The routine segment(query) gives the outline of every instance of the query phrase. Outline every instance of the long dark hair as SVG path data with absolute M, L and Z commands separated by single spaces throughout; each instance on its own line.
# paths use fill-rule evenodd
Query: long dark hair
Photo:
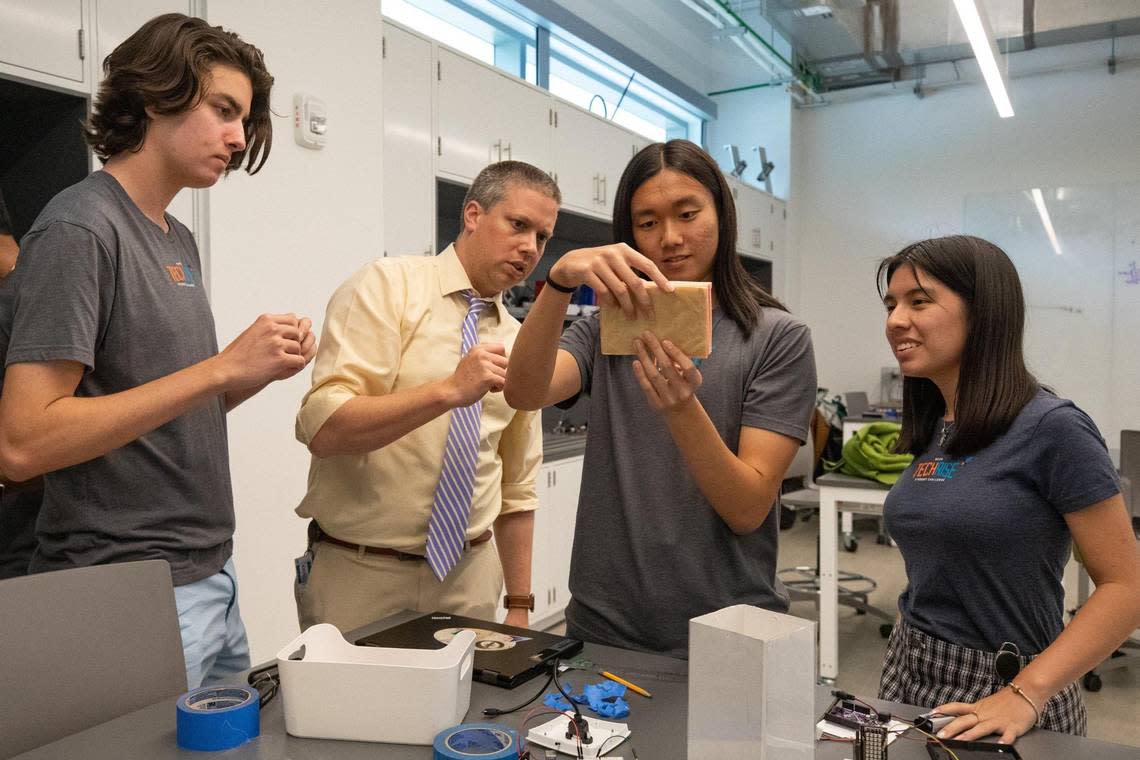
M 86 141 L 103 162 L 122 151 L 138 151 L 143 147 L 150 119 L 145 112 L 148 107 L 166 116 L 195 109 L 206 95 L 203 86 L 213 65 L 222 64 L 233 67 L 249 76 L 252 88 L 250 112 L 244 124 L 246 148 L 233 154 L 227 172 L 241 167 L 244 159 L 248 158 L 247 170 L 251 175 L 257 172 L 268 158 L 272 143 L 272 124 L 270 118 L 270 93 L 274 79 L 266 68 L 261 51 L 232 32 L 210 25 L 204 20 L 174 13 L 154 17 L 112 51 L 103 62 L 105 77 L 100 85 L 91 116 L 84 126 Z
M 884 297 L 893 273 L 905 265 L 911 268 L 921 289 L 923 274 L 941 282 L 965 300 L 967 308 L 967 332 L 959 370 L 953 432 L 944 448 L 950 456 L 968 455 L 983 449 L 1007 431 L 1024 406 L 1035 396 L 1041 386 L 1025 366 L 1022 348 L 1026 306 L 1019 277 L 1012 261 L 998 246 L 977 237 L 958 235 L 915 242 L 879 264 L 877 282 L 880 297 Z M 903 417 L 901 434 L 895 449 L 917 455 L 926 451 L 941 417 L 946 413 L 945 402 L 937 386 L 927 378 L 905 377 L 903 387 Z
M 651 144 L 636 154 L 624 170 L 615 194 L 613 218 L 613 232 L 616 240 L 636 248 L 632 218 L 632 197 L 640 186 L 666 168 L 692 178 L 706 188 L 714 199 L 718 222 L 718 243 L 713 265 L 712 281 L 717 303 L 748 337 L 760 319 L 762 306 L 788 311 L 785 306 L 765 290 L 742 266 L 736 253 L 736 215 L 734 201 L 726 179 L 713 159 L 697 145 L 686 140 L 672 140 L 665 143 Z

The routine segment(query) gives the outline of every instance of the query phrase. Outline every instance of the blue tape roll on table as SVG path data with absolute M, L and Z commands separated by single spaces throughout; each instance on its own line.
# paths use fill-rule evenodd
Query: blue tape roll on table
M 238 746 L 258 736 L 260 732 L 259 711 L 259 694 L 247 686 L 211 686 L 193 690 L 179 698 L 177 705 L 177 745 L 184 749 L 207 751 L 225 750 Z
M 433 760 L 468 760 L 473 757 L 482 760 L 516 760 L 519 756 L 519 740 L 516 732 L 506 726 L 490 723 L 459 724 L 437 734 L 433 743 Z

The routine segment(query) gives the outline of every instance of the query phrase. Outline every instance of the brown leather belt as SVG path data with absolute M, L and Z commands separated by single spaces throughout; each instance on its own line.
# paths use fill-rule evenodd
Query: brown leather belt
M 351 550 L 358 553 L 362 551 L 367 554 L 395 557 L 401 561 L 422 561 L 426 558 L 421 555 L 404 552 L 390 548 L 356 544 L 335 538 L 322 531 L 315 540 L 325 542 Z M 484 533 L 465 543 L 465 548 L 485 543 L 492 538 L 493 532 L 489 528 Z

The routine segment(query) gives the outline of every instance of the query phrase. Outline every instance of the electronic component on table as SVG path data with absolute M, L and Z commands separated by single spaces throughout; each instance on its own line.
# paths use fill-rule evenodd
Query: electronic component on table
M 888 734 L 886 725 L 874 724 L 860 725 L 857 730 L 854 748 L 855 752 L 854 760 L 887 760 Z
M 862 726 L 869 725 L 885 724 L 889 722 L 890 718 L 889 714 L 877 712 L 868 706 L 850 699 L 837 698 L 822 717 L 825 721 L 856 730 Z

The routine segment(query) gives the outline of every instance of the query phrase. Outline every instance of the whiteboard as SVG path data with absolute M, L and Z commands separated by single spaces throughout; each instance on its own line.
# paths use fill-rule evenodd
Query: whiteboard
M 1136 351 L 1140 330 L 1140 184 L 1046 187 L 966 196 L 964 230 L 998 244 L 1010 257 L 1019 271 L 1027 305 L 1025 345 L 1026 362 L 1038 379 L 1064 397 L 1070 398 L 1093 418 L 1112 449 L 1119 447 L 1120 429 L 1140 429 L 1140 354 Z

